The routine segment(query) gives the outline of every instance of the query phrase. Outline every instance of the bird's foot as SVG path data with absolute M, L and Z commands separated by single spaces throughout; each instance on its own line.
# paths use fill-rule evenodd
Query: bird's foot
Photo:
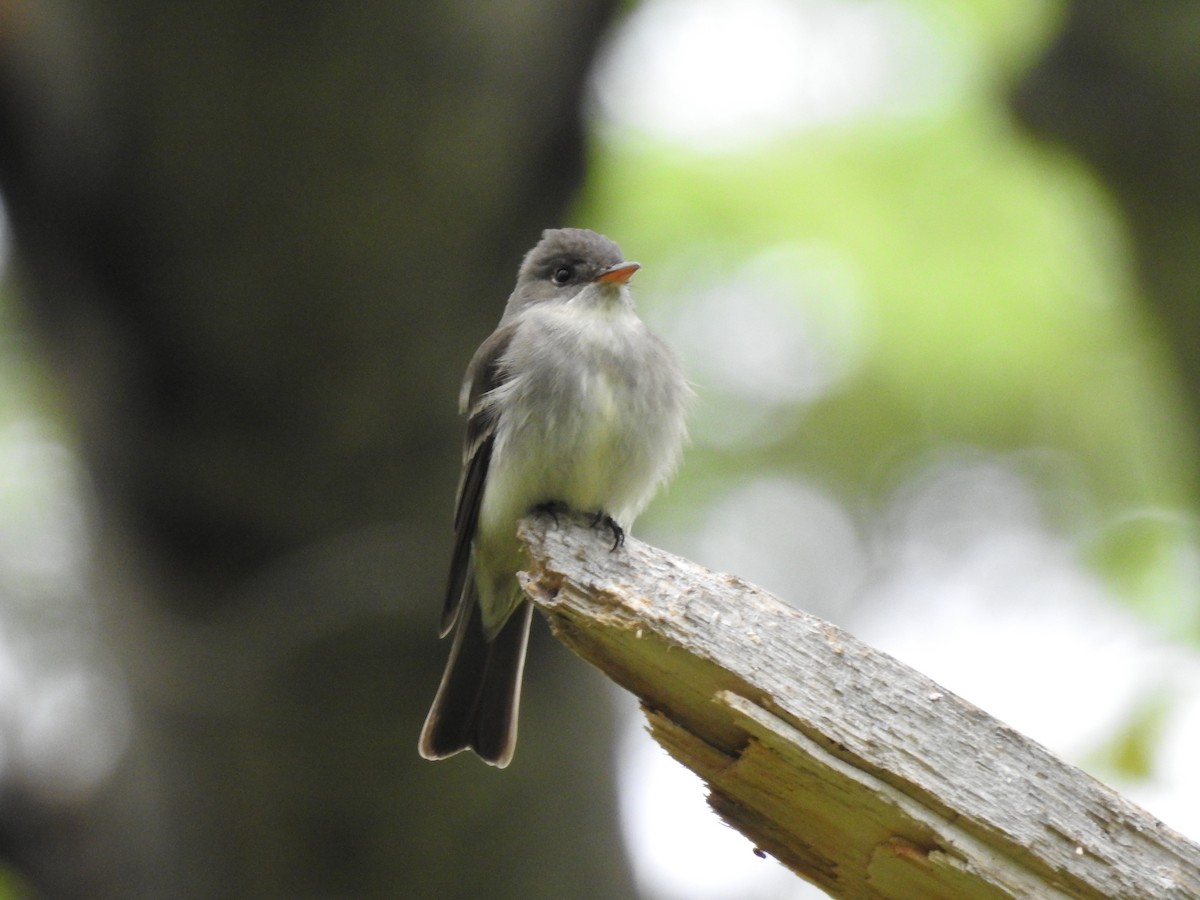
M 590 523 L 593 528 L 601 526 L 608 530 L 613 540 L 610 551 L 614 551 L 625 543 L 625 532 L 618 522 L 602 510 L 594 513 Z M 566 515 L 571 511 L 568 504 L 559 500 L 550 500 L 535 505 L 529 510 L 533 515 L 547 515 L 553 518 L 556 528 L 559 524 L 559 514 Z
M 593 516 L 591 524 L 593 528 L 601 525 L 608 529 L 613 538 L 613 542 L 609 552 L 614 552 L 616 549 L 624 544 L 625 536 L 625 531 L 612 517 L 603 511 L 597 511 Z
M 556 528 L 559 524 L 559 514 L 565 514 L 569 512 L 569 507 L 565 502 L 558 500 L 552 500 L 539 503 L 532 507 L 531 512 L 536 515 L 548 515 L 553 518 Z

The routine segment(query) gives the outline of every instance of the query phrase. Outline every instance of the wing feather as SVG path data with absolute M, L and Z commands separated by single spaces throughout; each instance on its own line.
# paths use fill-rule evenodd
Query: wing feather
M 455 540 L 439 633 L 444 637 L 454 626 L 470 593 L 472 545 L 491 461 L 498 416 L 489 398 L 493 391 L 505 383 L 509 376 L 502 363 L 515 330 L 515 322 L 497 329 L 479 348 L 468 367 L 460 406 L 468 413 L 463 472 L 458 487 L 454 520 Z

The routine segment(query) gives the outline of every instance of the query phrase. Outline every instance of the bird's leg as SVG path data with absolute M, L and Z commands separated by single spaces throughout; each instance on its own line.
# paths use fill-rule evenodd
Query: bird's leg
M 602 510 L 595 513 L 592 519 L 591 524 L 593 528 L 599 525 L 602 525 L 609 530 L 613 538 L 613 542 L 609 552 L 614 552 L 617 548 L 623 545 L 625 538 L 625 534 L 624 530 L 612 517 Z

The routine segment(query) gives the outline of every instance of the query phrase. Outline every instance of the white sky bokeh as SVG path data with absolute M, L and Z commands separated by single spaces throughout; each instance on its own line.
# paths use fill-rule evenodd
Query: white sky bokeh
M 42 797 L 66 803 L 76 800 L 101 784 L 112 773 L 127 745 L 130 721 L 124 694 L 100 661 L 86 575 L 88 552 L 82 484 L 77 458 L 31 417 L 0 424 L 0 612 L 0 783 L 31 786 Z
M 953 71 L 959 64 L 909 5 L 889 0 L 650 0 L 635 7 L 600 60 L 595 88 L 602 121 L 688 144 L 691 149 L 728 150 L 806 128 L 870 114 L 901 114 L 924 107 L 960 80 Z

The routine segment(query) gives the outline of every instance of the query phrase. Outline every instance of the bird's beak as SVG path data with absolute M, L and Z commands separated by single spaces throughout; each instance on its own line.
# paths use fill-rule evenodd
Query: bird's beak
M 618 285 L 625 284 L 628 280 L 641 266 L 636 262 L 622 262 L 605 269 L 592 280 L 597 283 Z

